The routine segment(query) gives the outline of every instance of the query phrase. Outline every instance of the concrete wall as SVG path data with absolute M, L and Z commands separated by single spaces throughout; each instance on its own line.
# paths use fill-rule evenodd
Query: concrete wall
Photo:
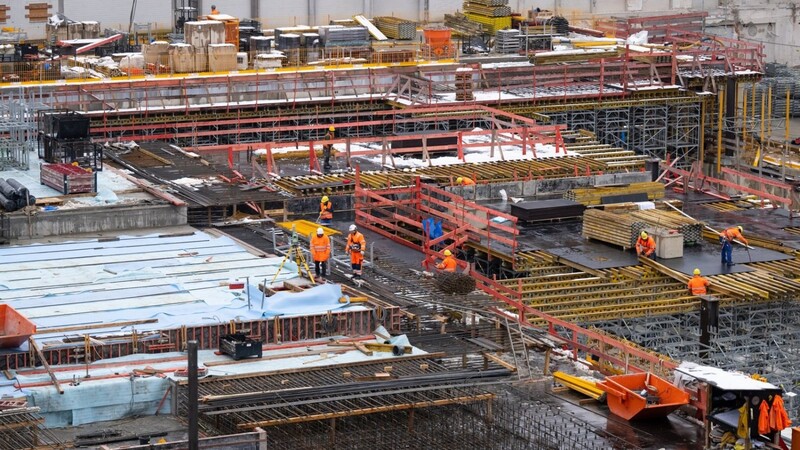
M 9 221 L 8 239 L 25 239 L 49 236 L 133 229 L 157 228 L 183 225 L 187 224 L 187 210 L 185 206 L 181 207 L 166 204 L 153 206 L 111 206 L 52 211 L 39 213 L 30 217 L 21 213 L 13 213 L 8 215 Z

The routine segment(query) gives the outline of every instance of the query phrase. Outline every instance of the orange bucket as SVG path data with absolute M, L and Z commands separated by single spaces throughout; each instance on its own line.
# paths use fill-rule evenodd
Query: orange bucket
M 651 373 L 637 373 L 633 374 L 610 376 L 595 384 L 607 393 L 607 403 L 611 413 L 627 420 L 635 420 L 659 418 L 664 417 L 689 402 L 689 395 L 685 392 L 667 381 Z
M 445 28 L 430 28 L 428 29 L 424 29 L 423 32 L 426 44 L 430 45 L 433 48 L 439 48 L 450 44 L 451 38 L 452 30 Z

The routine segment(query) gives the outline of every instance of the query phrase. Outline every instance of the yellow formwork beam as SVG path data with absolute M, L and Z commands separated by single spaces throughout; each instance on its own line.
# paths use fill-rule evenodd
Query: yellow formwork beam
M 308 220 L 294 220 L 296 221 L 278 222 L 277 225 L 282 228 L 289 231 L 293 229 L 301 236 L 308 237 L 316 233 L 317 228 L 322 228 L 326 236 L 341 234 L 340 231 L 330 228 Z
M 604 394 L 602 390 L 596 386 L 596 382 L 567 374 L 563 372 L 557 371 L 553 373 L 554 379 L 567 388 L 574 390 L 594 399 L 599 401 Z

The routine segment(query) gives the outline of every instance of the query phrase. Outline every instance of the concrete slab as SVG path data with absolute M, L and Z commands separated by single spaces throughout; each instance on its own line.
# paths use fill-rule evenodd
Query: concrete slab
M 749 255 L 745 248 L 740 246 L 734 247 L 732 255 L 734 266 L 728 267 L 721 263 L 721 245 L 715 248 L 709 244 L 701 247 L 685 247 L 683 258 L 667 259 L 659 259 L 658 262 L 672 269 L 688 275 L 692 274 L 694 268 L 699 268 L 705 276 L 733 273 L 749 272 L 755 270 L 744 264 L 751 262 L 760 262 L 792 259 L 791 256 L 778 252 L 761 248 L 754 248 L 749 251 Z

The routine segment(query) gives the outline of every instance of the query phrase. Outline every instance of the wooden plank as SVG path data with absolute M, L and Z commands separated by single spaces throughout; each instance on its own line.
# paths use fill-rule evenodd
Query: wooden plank
M 35 334 L 39 334 L 60 333 L 76 331 L 120 327 L 152 323 L 157 323 L 159 319 L 144 319 L 139 320 L 116 322 L 102 323 L 86 324 L 70 326 L 45 328 L 38 328 Z
M 29 338 L 29 344 L 35 351 L 41 361 L 52 381 L 54 385 L 60 394 L 64 394 L 64 391 L 59 382 L 53 371 L 52 371 L 48 362 L 41 350 L 33 338 Z
M 511 371 L 516 372 L 518 368 L 512 364 L 503 360 L 498 356 L 487 352 L 482 352 L 483 357 L 494 362 Z

